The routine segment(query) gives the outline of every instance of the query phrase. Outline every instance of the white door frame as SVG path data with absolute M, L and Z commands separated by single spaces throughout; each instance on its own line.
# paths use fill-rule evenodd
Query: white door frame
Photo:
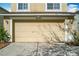
M 12 19 L 10 19 L 10 37 L 11 35 L 10 42 L 14 41 L 12 39 L 13 34 L 12 36 Z
M 67 24 L 67 20 L 66 18 L 64 24 L 65 35 L 65 39 L 64 39 L 66 43 L 68 40 L 68 28 Z

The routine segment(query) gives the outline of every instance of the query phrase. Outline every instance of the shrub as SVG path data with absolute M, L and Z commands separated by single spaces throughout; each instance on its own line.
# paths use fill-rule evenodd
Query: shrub
M 8 42 L 10 40 L 10 36 L 8 32 L 2 27 L 0 27 L 0 42 Z
M 74 40 L 66 43 L 69 45 L 72 45 L 79 46 L 79 33 L 75 31 L 72 32 L 72 33 Z
M 75 32 L 74 34 L 73 32 L 74 41 L 74 45 L 79 45 L 79 33 Z

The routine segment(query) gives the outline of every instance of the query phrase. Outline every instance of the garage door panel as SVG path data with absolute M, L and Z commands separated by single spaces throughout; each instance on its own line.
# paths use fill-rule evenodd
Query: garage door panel
M 30 34 L 32 33 L 28 34 L 26 33 L 25 35 L 23 34 L 24 35 L 20 34 L 16 35 L 17 38 L 18 36 L 21 37 L 26 37 L 24 36 L 29 37 L 38 37 L 42 35 L 36 34 L 38 35 Z M 27 35 L 26 36 L 26 34 L 27 34 Z
M 54 35 L 55 37 L 54 32 L 60 39 L 61 37 L 62 42 L 63 41 L 64 35 L 62 34 L 64 34 L 63 30 L 62 32 L 58 26 L 59 23 L 62 27 L 64 27 L 64 23 L 60 22 L 62 23 L 54 22 L 41 22 L 43 23 L 39 22 L 14 22 L 15 26 L 15 42 L 46 42 L 46 40 L 50 40 L 52 36 L 53 41 L 54 39 L 55 41 Z M 52 33 L 52 34 L 51 35 L 51 33 Z
M 42 39 L 41 41 L 41 38 L 35 38 L 37 39 L 33 38 L 29 38 L 25 39 L 26 38 L 22 39 L 24 38 L 17 38 L 20 39 L 15 42 L 39 42 L 37 41 L 42 42 L 46 42 L 46 40 Z

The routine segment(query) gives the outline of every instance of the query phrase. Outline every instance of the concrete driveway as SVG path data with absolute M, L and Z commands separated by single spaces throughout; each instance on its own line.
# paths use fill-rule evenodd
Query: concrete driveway
M 12 43 L 6 47 L 2 49 L 0 49 L 0 56 L 78 56 L 79 54 L 79 46 L 71 47 L 73 46 L 69 47 L 71 46 L 67 46 L 64 44 L 59 44 L 55 45 L 50 48 L 49 49 L 49 45 L 46 43 L 38 43 L 40 44 L 34 43 Z
M 36 43 L 11 43 L 11 44 L 4 48 L 0 50 L 0 55 L 3 56 L 22 56 L 29 55 L 31 52 L 32 51 L 35 49 L 36 49 Z

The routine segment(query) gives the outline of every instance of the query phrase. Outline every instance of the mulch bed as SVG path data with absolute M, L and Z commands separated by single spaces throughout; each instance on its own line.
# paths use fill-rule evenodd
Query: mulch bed
M 5 43 L 1 42 L 0 43 L 0 49 L 5 47 L 9 45 L 11 43 L 9 42 Z
M 79 42 L 66 42 L 67 45 L 72 46 L 79 46 Z

